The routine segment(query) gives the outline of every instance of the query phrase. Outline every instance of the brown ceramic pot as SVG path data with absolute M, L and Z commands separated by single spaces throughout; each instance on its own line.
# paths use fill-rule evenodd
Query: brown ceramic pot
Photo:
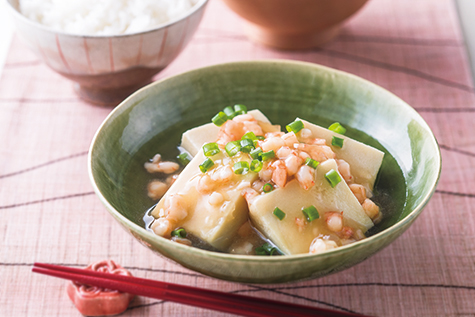
M 269 46 L 281 49 L 305 49 L 319 46 L 327 42 L 337 35 L 342 23 L 361 8 L 369 0 L 222 0 L 236 13 L 247 20 L 246 33 L 252 41 Z

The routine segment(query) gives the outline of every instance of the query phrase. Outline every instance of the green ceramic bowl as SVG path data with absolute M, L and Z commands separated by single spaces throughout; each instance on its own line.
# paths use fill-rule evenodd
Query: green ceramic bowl
M 138 240 L 153 251 L 190 269 L 219 279 L 250 283 L 280 283 L 320 277 L 352 266 L 364 260 L 391 243 L 413 223 L 434 192 L 440 174 L 441 160 L 439 148 L 429 127 L 413 108 L 383 88 L 350 74 L 314 64 L 277 60 L 229 63 L 195 70 L 156 82 L 138 91 L 120 104 L 108 117 L 99 129 L 93 140 L 89 154 L 89 172 L 95 191 L 115 219 Z M 144 229 L 143 215 L 154 203 L 146 196 L 146 186 L 150 176 L 144 171 L 143 164 L 157 152 L 169 159 L 175 158 L 182 133 L 188 129 L 209 122 L 211 117 L 226 106 L 243 103 L 250 109 L 259 108 L 272 122 L 284 125 L 300 117 L 325 127 L 336 120 L 349 128 L 346 135 L 378 148 L 386 153 L 376 186 L 378 202 L 384 206 L 385 218 L 371 232 L 371 236 L 358 242 L 322 254 L 266 257 L 262 256 L 244 256 L 212 252 L 181 245 L 162 238 Z

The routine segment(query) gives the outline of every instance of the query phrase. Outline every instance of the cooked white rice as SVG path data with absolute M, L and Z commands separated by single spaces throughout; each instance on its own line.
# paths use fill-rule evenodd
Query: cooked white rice
M 20 10 L 23 15 L 32 20 L 61 31 L 69 33 L 85 35 L 107 35 L 128 34 L 147 30 L 175 19 L 181 16 L 193 7 L 200 0 L 20 0 Z

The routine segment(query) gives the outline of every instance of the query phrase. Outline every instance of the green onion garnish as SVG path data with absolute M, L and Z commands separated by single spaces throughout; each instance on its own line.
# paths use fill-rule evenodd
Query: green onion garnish
M 171 236 L 176 236 L 181 238 L 185 238 L 187 235 L 186 230 L 184 228 L 181 228 L 174 230 L 171 232 Z
M 308 222 L 310 222 L 320 217 L 318 212 L 316 208 L 313 205 L 306 208 L 302 208 L 302 211 L 306 218 Z
M 276 247 L 274 247 L 268 243 L 265 243 L 265 244 L 255 249 L 256 255 L 271 255 L 269 256 L 275 255 L 279 255 L 280 253 Z
M 263 185 L 263 189 L 262 187 L 263 192 L 267 193 L 271 192 L 274 188 L 274 187 L 271 183 L 267 183 Z
M 270 150 L 272 151 L 265 152 L 261 154 L 262 160 L 262 161 L 266 161 L 271 159 L 275 157 L 275 153 L 274 150 Z
M 315 169 L 316 169 L 319 164 L 319 162 L 309 157 L 307 159 L 306 157 L 305 164 L 307 165 Z
M 338 173 L 338 172 L 333 169 L 331 170 L 325 174 L 325 177 L 330 184 L 333 189 L 340 181 L 341 183 L 341 179 Z
M 341 134 L 345 134 L 346 132 L 346 128 L 345 128 L 338 122 L 334 122 L 336 123 L 331 124 L 328 129 L 331 131 Z
M 286 214 L 282 210 L 277 207 L 276 207 L 273 212 L 273 213 L 279 220 L 283 220 Z
M 200 170 L 204 173 L 208 171 L 214 164 L 214 162 L 209 158 L 207 158 L 203 163 L 199 165 Z
M 286 126 L 286 130 L 289 132 L 292 132 L 297 133 L 304 128 L 304 125 L 302 121 L 300 120 L 295 120 L 295 121 L 291 123 Z
M 246 174 L 249 170 L 249 163 L 245 161 L 239 161 L 241 162 L 236 162 L 233 167 L 233 170 L 235 174 Z
M 255 159 L 251 161 L 250 166 L 250 170 L 253 172 L 257 173 L 262 170 L 263 165 L 264 164 L 260 161 L 256 159 Z
M 265 137 L 263 136 L 258 135 L 255 137 L 259 140 L 265 140 Z
M 344 139 L 336 137 L 337 136 L 333 136 L 332 141 L 332 145 L 337 147 L 342 148 L 343 146 Z
M 205 156 L 209 157 L 217 154 L 221 152 L 217 143 L 208 143 L 203 145 L 203 151 Z
M 232 107 L 228 106 L 223 109 L 223 112 L 227 115 L 228 119 L 231 119 L 235 117 L 236 115 L 236 114 Z
M 262 149 L 260 147 L 256 147 L 258 148 L 253 149 L 250 153 L 251 158 L 254 159 L 261 159 L 261 153 L 263 153 Z
M 245 139 L 240 141 L 241 151 L 246 153 L 250 153 L 255 147 L 253 141 L 249 139 Z
M 238 141 L 233 141 L 226 144 L 225 149 L 228 155 L 231 157 L 237 154 L 241 149 L 240 142 Z
M 182 165 L 185 166 L 191 161 L 190 155 L 188 153 L 184 152 L 177 156 L 177 158 Z
M 241 104 L 236 104 L 238 105 L 234 105 L 234 110 L 236 113 L 236 115 L 242 114 L 246 114 L 247 112 L 247 108 L 246 106 Z
M 257 136 L 253 133 L 255 132 L 250 131 L 246 133 L 245 133 L 241 139 L 242 140 L 247 139 L 254 140 L 252 141 L 257 140 Z
M 216 126 L 220 126 L 224 124 L 228 119 L 227 115 L 223 112 L 221 111 L 215 115 L 212 119 L 212 121 Z

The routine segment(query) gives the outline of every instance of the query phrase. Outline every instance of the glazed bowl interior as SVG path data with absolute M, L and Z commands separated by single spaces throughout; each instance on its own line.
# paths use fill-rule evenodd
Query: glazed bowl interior
M 415 110 L 393 94 L 374 84 L 350 74 L 309 63 L 282 61 L 256 61 L 218 65 L 192 71 L 154 83 L 140 90 L 121 103 L 108 117 L 98 131 L 92 143 L 89 158 L 89 172 L 95 190 L 113 217 L 142 243 L 154 251 L 186 267 L 210 276 L 238 282 L 263 283 L 278 283 L 318 277 L 347 268 L 367 258 L 386 246 L 406 230 L 419 214 L 433 193 L 439 177 L 441 165 L 439 148 L 431 130 Z M 182 133 L 188 129 L 209 122 L 211 117 L 226 106 L 243 103 L 250 109 L 260 109 L 272 122 L 283 126 L 299 117 L 323 126 L 338 121 L 348 128 L 347 135 L 384 151 L 385 155 L 375 188 L 384 214 L 382 222 L 372 229 L 368 238 L 321 254 L 267 257 L 234 255 L 207 251 L 177 244 L 146 231 L 143 216 L 155 203 L 146 196 L 146 185 L 151 178 L 142 165 L 158 152 L 166 159 L 175 158 Z

